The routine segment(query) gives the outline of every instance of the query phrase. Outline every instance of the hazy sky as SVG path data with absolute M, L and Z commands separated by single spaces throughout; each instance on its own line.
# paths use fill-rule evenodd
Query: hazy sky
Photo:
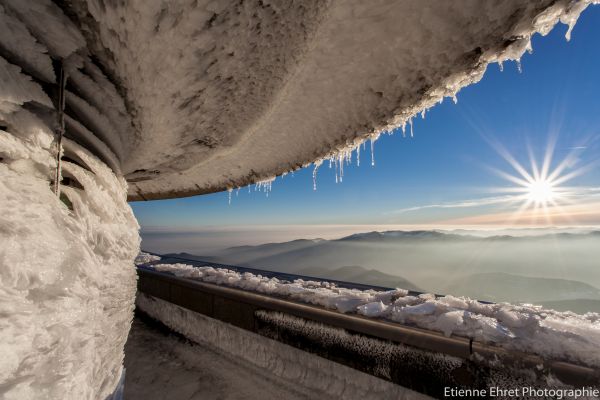
M 335 183 L 335 173 L 324 164 L 318 171 L 317 190 L 313 192 L 312 167 L 276 180 L 269 195 L 244 188 L 228 202 L 227 192 L 180 199 L 131 203 L 143 230 L 220 229 L 227 226 L 292 225 L 396 224 L 441 226 L 466 224 L 521 225 L 539 224 L 568 225 L 600 224 L 600 167 L 593 164 L 600 156 L 600 6 L 591 6 L 581 17 L 573 32 L 571 42 L 565 40 L 566 26 L 560 25 L 545 37 L 536 36 L 533 41 L 533 53 L 523 56 L 521 74 L 514 62 L 506 62 L 502 72 L 498 65 L 490 65 L 482 81 L 461 91 L 456 105 L 449 98 L 428 112 L 425 119 L 415 119 L 413 137 L 403 137 L 400 130 L 391 136 L 384 136 L 375 143 L 375 167 L 366 162 L 345 168 L 343 183 Z M 554 189 L 549 188 L 542 177 L 535 186 L 533 196 L 524 188 L 521 175 L 535 175 L 529 160 L 533 154 L 542 176 L 544 155 L 552 142 L 555 140 L 552 163 L 548 165 L 548 177 L 558 166 L 560 171 L 552 178 L 559 181 Z M 523 203 L 541 197 L 536 211 L 535 200 L 525 208 Z M 367 160 L 370 156 L 368 147 L 360 159 Z M 524 168 L 520 172 L 514 166 L 516 161 Z M 553 207 L 553 201 L 562 207 Z

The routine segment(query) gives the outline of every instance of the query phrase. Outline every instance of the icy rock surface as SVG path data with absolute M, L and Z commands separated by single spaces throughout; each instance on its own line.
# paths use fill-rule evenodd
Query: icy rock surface
M 158 271 L 173 273 L 178 276 L 286 298 L 320 306 L 346 313 L 355 313 L 369 317 L 376 317 L 400 323 L 441 332 L 448 336 L 453 335 L 470 338 L 485 343 L 495 344 L 508 349 L 537 354 L 546 359 L 565 360 L 594 367 L 600 367 L 600 314 L 592 313 L 581 315 L 570 312 L 559 312 L 532 305 L 514 305 L 506 303 L 486 304 L 469 298 L 449 296 L 437 297 L 431 294 L 408 295 L 408 291 L 401 289 L 390 291 L 361 290 L 341 288 L 330 282 L 297 280 L 289 282 L 247 273 L 241 273 L 223 268 L 199 267 L 183 264 L 153 264 L 153 268 Z
M 126 200 L 126 183 L 95 157 L 75 143 L 64 139 L 64 152 L 81 165 L 64 161 L 63 175 L 76 179 L 83 188 L 62 187 L 72 206 L 72 210 L 52 193 L 50 182 L 55 166 L 52 134 L 47 125 L 20 105 L 29 101 L 52 105 L 39 87 L 20 73 L 18 67 L 1 64 L 0 69 L 0 120 L 6 121 L 7 128 L 0 133 L 0 277 L 0 399 L 105 399 L 115 388 L 121 375 L 124 345 L 131 322 L 136 285 L 136 278 L 133 261 L 139 250 L 138 225 Z

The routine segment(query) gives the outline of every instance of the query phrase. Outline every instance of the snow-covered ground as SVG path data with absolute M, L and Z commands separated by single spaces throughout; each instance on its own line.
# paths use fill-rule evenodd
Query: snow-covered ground
M 184 399 L 195 400 L 240 399 L 255 400 L 270 399 L 302 399 L 327 398 L 323 392 L 312 391 L 268 373 L 234 356 L 226 354 L 208 345 L 197 344 L 164 332 L 135 318 L 125 349 L 125 400 L 143 399 L 147 400 Z
M 243 289 L 317 305 L 345 313 L 353 313 L 419 327 L 441 332 L 448 336 L 453 335 L 470 338 L 481 342 L 494 344 L 507 349 L 537 354 L 546 359 L 564 360 L 593 367 L 600 367 L 600 314 L 592 313 L 581 315 L 570 312 L 559 312 L 532 305 L 514 305 L 506 303 L 486 304 L 469 298 L 448 296 L 439 297 L 429 294 L 414 296 L 408 295 L 408 291 L 401 289 L 390 291 L 361 290 L 341 288 L 330 282 L 297 280 L 289 282 L 247 273 L 241 273 L 223 268 L 199 267 L 183 264 L 160 264 L 158 260 L 154 260 L 153 269 L 196 280 Z

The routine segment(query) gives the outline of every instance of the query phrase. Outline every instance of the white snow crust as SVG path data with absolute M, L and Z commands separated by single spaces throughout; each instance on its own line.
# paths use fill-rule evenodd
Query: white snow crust
M 64 152 L 80 165 L 64 161 L 63 175 L 76 179 L 80 187 L 63 187 L 62 191 L 73 207 L 68 207 L 51 191 L 51 182 L 56 164 L 52 131 L 41 118 L 21 106 L 32 101 L 52 108 L 51 102 L 38 85 L 21 73 L 19 68 L 0 58 L 0 120 L 7 126 L 0 133 L 0 290 L 0 399 L 104 399 L 113 392 L 121 375 L 124 346 L 132 317 L 136 278 L 133 261 L 139 250 L 138 225 L 126 200 L 126 183 L 89 152 L 73 142 L 64 139 Z
M 248 363 L 264 371 L 286 380 L 300 387 L 322 392 L 326 396 L 337 399 L 359 400 L 370 399 L 429 399 L 429 397 L 356 370 L 261 336 L 183 308 L 162 300 L 140 293 L 135 303 L 139 309 L 195 342 L 224 353 L 234 358 Z
M 389 291 L 362 290 L 341 288 L 330 282 L 297 280 L 288 282 L 249 273 L 241 273 L 223 268 L 199 267 L 183 264 L 157 264 L 151 266 L 158 271 L 172 273 L 177 276 L 203 281 L 281 297 L 316 305 L 346 313 L 354 313 L 370 317 L 376 317 L 399 323 L 441 332 L 448 336 L 453 335 L 470 338 L 480 342 L 494 344 L 510 350 L 516 350 L 539 355 L 545 359 L 562 360 L 593 367 L 600 367 L 600 313 L 591 313 L 580 315 L 570 312 L 560 312 L 533 305 L 514 305 L 506 303 L 485 304 L 469 298 L 449 296 L 437 297 L 432 294 L 408 295 L 408 291 L 401 289 Z

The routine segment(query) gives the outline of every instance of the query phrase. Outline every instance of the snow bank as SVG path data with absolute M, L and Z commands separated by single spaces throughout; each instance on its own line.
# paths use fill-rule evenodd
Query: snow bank
M 261 336 L 183 308 L 162 300 L 140 293 L 136 302 L 137 307 L 146 313 L 192 341 L 202 344 L 214 350 L 222 352 L 238 360 L 246 362 L 266 372 L 289 381 L 295 385 L 319 391 L 336 399 L 360 400 L 367 399 L 428 399 L 429 397 L 356 370 Z M 348 334 L 338 330 L 340 334 Z M 331 331 L 332 336 L 337 332 Z
M 0 399 L 103 399 L 113 392 L 121 376 L 123 350 L 132 316 L 137 277 L 132 262 L 139 250 L 138 225 L 126 200 L 126 184 L 94 156 L 76 144 L 64 138 L 64 151 L 72 160 L 78 160 L 80 165 L 64 161 L 63 174 L 76 180 L 84 188 L 62 187 L 71 204 L 71 209 L 52 193 L 50 182 L 55 166 L 53 136 L 47 124 L 20 105 L 32 101 L 53 107 L 38 85 L 0 58 L 0 119 L 6 127 L 0 133 L 0 271 Z
M 158 271 L 171 273 L 178 276 L 286 298 L 320 306 L 346 313 L 355 313 L 369 317 L 376 317 L 404 324 L 441 332 L 448 336 L 453 335 L 470 338 L 485 343 L 495 344 L 504 348 L 537 354 L 544 358 L 563 360 L 595 367 L 600 367 L 600 314 L 592 313 L 581 315 L 570 312 L 559 312 L 532 305 L 513 305 L 506 303 L 486 304 L 468 298 L 451 296 L 439 297 L 429 294 L 414 296 L 408 295 L 408 291 L 401 289 L 389 291 L 362 290 L 341 288 L 330 282 L 296 280 L 292 282 L 219 268 L 207 267 L 196 267 L 184 264 L 155 264 L 151 267 Z

